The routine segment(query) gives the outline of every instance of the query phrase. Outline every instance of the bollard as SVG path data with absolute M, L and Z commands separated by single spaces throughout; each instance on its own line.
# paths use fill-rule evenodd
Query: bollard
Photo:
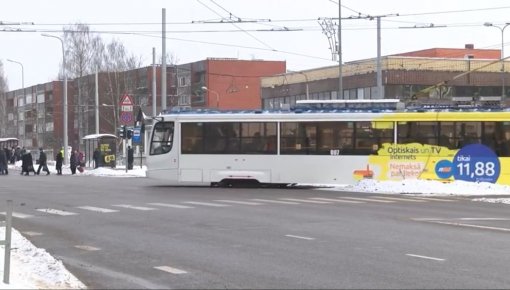
M 13 203 L 12 200 L 7 200 L 7 206 L 5 224 L 5 240 L 1 241 L 4 245 L 5 250 L 4 257 L 4 276 L 3 281 L 5 284 L 9 284 L 10 270 L 10 265 L 11 243 L 12 220 Z

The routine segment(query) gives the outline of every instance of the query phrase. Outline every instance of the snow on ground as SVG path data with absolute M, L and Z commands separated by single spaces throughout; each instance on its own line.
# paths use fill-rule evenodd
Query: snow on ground
M 12 237 L 12 242 L 10 284 L 0 283 L 0 289 L 75 289 L 86 287 L 64 267 L 61 261 L 56 260 L 43 249 L 37 248 L 13 228 Z M 391 181 L 380 182 L 372 180 L 363 180 L 355 185 L 333 186 L 323 188 L 319 190 L 358 192 L 365 192 L 387 194 L 407 194 L 427 196 L 450 196 L 454 195 L 465 196 L 478 196 L 472 201 L 478 201 L 510 204 L 510 198 L 479 197 L 484 196 L 506 195 L 510 197 L 510 186 L 498 185 L 490 183 L 477 183 L 458 181 L 446 183 L 437 181 L 415 180 Z M 114 177 L 146 177 L 146 167 L 137 167 L 126 172 L 125 167 L 109 168 L 87 169 L 82 173 L 78 173 L 72 177 L 89 176 Z M 15 169 L 20 170 L 21 163 L 9 166 L 10 170 Z M 70 169 L 66 166 L 63 171 L 64 176 L 71 175 Z M 5 236 L 4 228 L 0 226 L 0 240 Z M 0 249 L 0 263 L 2 263 L 4 250 L 2 245 Z M 56 174 L 55 167 L 50 165 L 49 169 L 52 174 Z M 0 265 L 0 274 L 3 278 L 3 267 Z
M 510 186 L 508 186 L 484 182 L 478 183 L 462 181 L 444 182 L 429 180 L 416 180 L 388 181 L 380 182 L 369 179 L 362 180 L 355 185 L 351 185 L 340 187 L 331 188 L 328 190 L 335 190 L 361 192 L 363 192 L 397 194 L 415 194 L 441 196 L 461 195 L 466 196 L 491 195 L 510 195 Z

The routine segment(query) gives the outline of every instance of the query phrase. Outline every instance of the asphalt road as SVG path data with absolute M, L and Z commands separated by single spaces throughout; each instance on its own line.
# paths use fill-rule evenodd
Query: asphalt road
M 146 178 L 124 178 L 81 176 L 20 176 L 13 170 L 9 176 L 0 176 L 0 209 L 3 200 L 12 199 L 14 203 L 14 227 L 35 244 L 63 261 L 68 269 L 91 288 L 116 288 L 129 289 L 152 288 L 372 288 L 507 288 L 510 283 L 510 254 L 510 205 L 475 202 L 463 197 L 444 197 L 433 199 L 421 199 L 400 195 L 384 195 L 305 189 L 279 189 L 168 187 L 154 186 Z

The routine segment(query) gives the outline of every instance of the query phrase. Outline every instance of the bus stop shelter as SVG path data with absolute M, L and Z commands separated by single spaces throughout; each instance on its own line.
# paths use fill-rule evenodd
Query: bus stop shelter
M 94 163 L 93 154 L 97 147 L 100 150 L 99 167 L 116 167 L 117 140 L 117 136 L 110 134 L 92 134 L 83 137 L 82 140 L 84 140 L 85 146 L 85 161 L 87 167 L 94 167 Z

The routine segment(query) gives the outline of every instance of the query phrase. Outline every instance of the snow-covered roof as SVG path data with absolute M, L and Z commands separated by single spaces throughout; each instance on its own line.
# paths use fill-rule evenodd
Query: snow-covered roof
M 117 138 L 117 136 L 112 134 L 89 134 L 91 135 L 87 135 L 82 138 L 83 140 L 96 139 L 107 137 L 110 137 Z

